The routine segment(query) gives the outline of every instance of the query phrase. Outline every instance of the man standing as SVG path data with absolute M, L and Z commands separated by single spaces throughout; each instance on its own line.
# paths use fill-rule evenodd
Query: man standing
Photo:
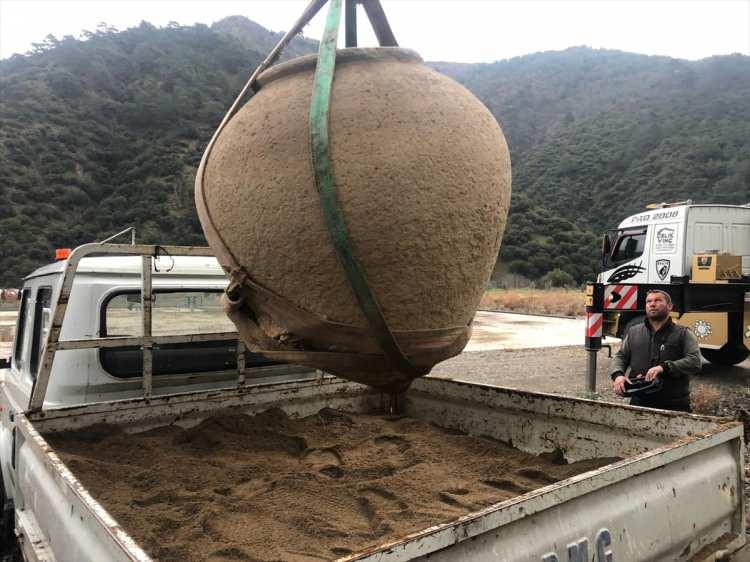
M 613 381 L 613 390 L 619 395 L 623 395 L 626 381 L 639 379 L 649 381 L 660 378 L 662 385 L 660 389 L 652 393 L 631 398 L 631 405 L 691 412 L 690 401 L 689 376 L 699 372 L 701 367 L 699 344 L 694 334 L 686 327 L 674 324 L 669 314 L 672 309 L 671 296 L 665 292 L 651 289 L 647 294 L 645 307 L 646 317 L 643 323 L 631 327 L 624 338 L 622 344 L 613 361 L 614 369 L 610 376 Z M 625 376 L 629 367 L 629 376 Z

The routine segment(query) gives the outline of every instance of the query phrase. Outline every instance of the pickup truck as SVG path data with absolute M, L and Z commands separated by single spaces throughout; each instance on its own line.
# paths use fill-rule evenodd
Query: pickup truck
M 43 561 L 145 561 L 155 559 L 96 499 L 52 445 L 55 435 L 109 423 L 130 435 L 169 425 L 189 432 L 208 417 L 280 411 L 293 418 L 312 415 L 326 407 L 353 414 L 381 412 L 389 398 L 366 386 L 289 365 L 275 364 L 246 350 L 217 302 L 227 280 L 208 248 L 142 245 L 88 244 L 75 249 L 66 259 L 36 270 L 24 282 L 12 359 L 0 392 L 0 460 L 4 534 L 15 533 L 23 559 Z M 565 464 L 599 457 L 620 459 L 599 468 L 533 489 L 479 510 L 331 557 L 341 560 L 524 561 L 557 562 L 664 560 L 719 560 L 745 544 L 744 455 L 742 424 L 727 420 L 493 387 L 462 381 L 458 372 L 455 379 L 420 378 L 398 400 L 400 414 L 449 430 L 506 443 L 525 453 L 558 455 Z

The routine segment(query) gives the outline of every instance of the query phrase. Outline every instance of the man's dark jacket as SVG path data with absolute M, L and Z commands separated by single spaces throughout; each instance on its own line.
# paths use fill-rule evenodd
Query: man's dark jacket
M 645 375 L 650 368 L 659 365 L 665 370 L 660 376 L 663 381 L 663 388 L 657 392 L 632 399 L 631 403 L 638 405 L 666 409 L 689 409 L 690 405 L 689 376 L 698 373 L 701 367 L 699 347 L 696 337 L 688 328 L 674 324 L 670 316 L 663 327 L 654 333 L 648 320 L 631 327 L 613 361 L 612 381 L 630 368 L 629 378 L 634 379 L 640 374 Z

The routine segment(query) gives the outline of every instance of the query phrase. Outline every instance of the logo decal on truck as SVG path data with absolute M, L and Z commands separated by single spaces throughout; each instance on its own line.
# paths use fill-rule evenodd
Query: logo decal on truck
M 704 320 L 697 320 L 693 325 L 692 330 L 698 339 L 702 339 L 706 338 L 710 336 L 712 332 L 711 324 Z
M 660 259 L 655 262 L 657 274 L 661 280 L 665 280 L 669 272 L 671 263 L 669 259 Z
M 674 254 L 677 248 L 677 234 L 676 225 L 670 225 L 665 225 L 657 230 L 655 236 L 654 251 L 658 254 Z
M 641 272 L 645 271 L 645 268 L 641 266 L 641 262 L 637 265 L 626 265 L 616 269 L 608 279 L 607 282 L 617 283 L 633 277 Z

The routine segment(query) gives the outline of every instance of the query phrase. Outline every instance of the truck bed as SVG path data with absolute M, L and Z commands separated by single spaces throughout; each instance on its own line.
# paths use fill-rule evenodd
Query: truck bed
M 584 560 L 596 555 L 603 561 L 610 552 L 615 560 L 687 560 L 697 556 L 708 559 L 719 548 L 732 551 L 744 544 L 744 516 L 741 424 L 708 418 L 429 378 L 417 380 L 403 398 L 402 414 L 426 424 L 505 444 L 531 455 L 544 455 L 568 466 L 594 459 L 619 458 L 616 462 L 506 497 L 482 507 L 472 506 L 468 513 L 396 537 L 384 533 L 384 540 L 330 553 L 329 559 L 383 561 L 416 559 L 429 555 L 430 560 Z M 381 395 L 361 385 L 328 378 L 321 381 L 296 382 L 144 400 L 130 400 L 55 410 L 16 420 L 23 443 L 16 461 L 26 466 L 21 484 L 38 520 L 20 505 L 19 519 L 28 529 L 25 551 L 32 556 L 52 550 L 57 560 L 149 560 L 149 556 L 87 490 L 46 440 L 56 442 L 62 433 L 108 423 L 127 433 L 139 433 L 170 425 L 185 429 L 194 428 L 209 418 L 256 414 L 276 409 L 291 419 L 310 417 L 325 409 L 361 415 L 381 411 Z M 305 545 L 294 545 L 303 561 L 306 550 Z M 448 493 L 447 498 L 461 502 L 461 495 Z M 56 512 L 57 516 L 42 520 L 46 512 Z M 77 541 L 69 541 L 72 528 Z
M 619 459 L 595 459 L 565 464 L 561 454 L 530 455 L 492 438 L 470 436 L 455 430 L 446 430 L 409 416 L 352 413 L 325 408 L 310 416 L 294 420 L 277 408 L 252 416 L 241 414 L 212 416 L 187 429 L 171 425 L 132 435 L 113 425 L 99 425 L 72 432 L 49 434 L 46 438 L 73 473 L 148 553 L 160 560 L 196 562 L 226 558 L 229 551 L 238 558 L 263 562 L 331 559 L 397 539 L 412 532 L 452 520 L 547 485 L 605 465 Z

